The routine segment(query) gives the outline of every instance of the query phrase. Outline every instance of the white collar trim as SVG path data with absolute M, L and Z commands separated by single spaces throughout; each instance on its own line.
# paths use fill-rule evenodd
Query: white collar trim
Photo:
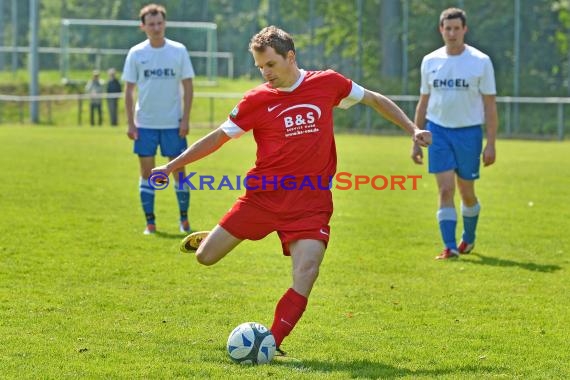
M 301 74 L 297 80 L 292 86 L 284 88 L 278 88 L 278 90 L 286 92 L 291 92 L 298 88 L 304 79 L 306 74 L 306 71 L 302 69 L 300 69 L 300 74 Z

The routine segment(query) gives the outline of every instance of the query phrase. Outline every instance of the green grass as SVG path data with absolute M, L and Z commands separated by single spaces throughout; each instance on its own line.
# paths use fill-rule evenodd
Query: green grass
M 201 267 L 192 256 L 179 254 L 176 203 L 172 188 L 157 193 L 157 224 L 160 231 L 156 236 L 142 236 L 144 222 L 137 194 L 138 164 L 122 129 L 15 127 L 0 127 L 3 150 L 0 160 L 4 173 L 0 194 L 0 367 L 1 378 L 57 379 L 80 378 L 274 378 L 278 379 L 417 378 L 480 378 L 561 379 L 570 377 L 570 341 L 569 221 L 570 168 L 566 164 L 570 143 L 499 141 L 497 165 L 482 170 L 483 178 L 476 184 L 483 208 L 475 254 L 448 263 L 432 260 L 441 248 L 435 217 L 436 193 L 434 179 L 408 159 L 409 140 L 398 137 L 338 135 L 339 170 L 368 175 L 423 174 L 416 191 L 336 190 L 330 245 L 306 313 L 283 347 L 296 359 L 258 367 L 232 365 L 224 351 L 227 335 L 239 323 L 255 320 L 270 326 L 275 303 L 290 284 L 290 261 L 281 255 L 279 241 L 274 234 L 259 242 L 245 242 L 214 267 Z M 247 135 L 191 167 L 193 171 L 217 176 L 244 174 L 255 158 L 253 139 Z M 193 191 L 190 215 L 194 229 L 209 229 L 225 213 L 240 191 Z M 206 131 L 194 130 L 189 140 L 193 141 Z

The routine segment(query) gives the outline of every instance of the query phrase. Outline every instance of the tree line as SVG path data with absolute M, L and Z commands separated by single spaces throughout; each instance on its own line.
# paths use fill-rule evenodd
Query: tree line
M 258 76 L 247 49 L 250 37 L 263 26 L 274 24 L 292 33 L 296 42 L 300 65 L 308 69 L 331 67 L 357 80 L 365 85 L 389 93 L 417 94 L 419 90 L 419 65 L 424 55 L 442 45 L 441 38 L 437 30 L 439 13 L 451 3 L 437 0 L 170 0 L 159 2 L 167 7 L 167 20 L 180 21 L 206 21 L 218 24 L 218 50 L 233 53 L 236 76 Z M 467 10 L 469 28 L 466 41 L 490 55 L 495 67 L 499 95 L 540 96 L 570 96 L 570 15 L 568 1 L 538 0 L 462 0 L 450 4 Z M 40 0 L 40 46 L 60 46 L 62 18 L 129 20 L 137 20 L 140 7 L 149 1 L 121 0 Z M 29 1 L 1 0 L 2 14 L 2 34 L 0 38 L 4 46 L 10 46 L 15 40 L 19 46 L 27 46 L 29 31 Z M 145 36 L 136 30 L 110 29 L 104 33 L 74 29 L 71 38 L 75 46 L 107 47 L 111 46 L 127 48 Z M 58 57 L 42 58 L 41 69 L 54 69 L 59 65 Z M 20 57 L 20 64 L 25 68 L 25 57 Z M 518 80 L 519 94 L 515 94 L 515 84 Z

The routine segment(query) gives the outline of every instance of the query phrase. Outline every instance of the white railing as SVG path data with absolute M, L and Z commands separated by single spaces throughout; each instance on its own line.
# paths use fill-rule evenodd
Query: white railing
M 565 125 L 564 106 L 570 104 L 570 97 L 497 97 L 497 103 L 504 105 L 504 109 L 499 111 L 502 117 L 502 121 L 501 129 L 507 136 L 518 135 L 518 130 L 517 126 L 519 123 L 518 106 L 522 104 L 551 105 L 557 106 L 556 123 L 557 127 L 556 136 L 559 140 L 563 140 L 565 133 Z M 99 95 L 81 94 L 49 95 L 32 96 L 26 95 L 6 95 L 0 94 L 0 104 L 5 103 L 14 102 L 19 104 L 20 112 L 20 122 L 24 124 L 24 106 L 32 102 L 47 102 L 48 106 L 48 118 L 51 123 L 51 102 L 58 101 L 77 101 L 79 108 L 78 121 L 81 125 L 81 104 L 83 101 L 93 99 L 94 97 L 103 99 L 110 98 L 123 98 L 124 93 L 104 93 Z M 214 126 L 215 99 L 240 99 L 244 93 L 212 92 L 195 92 L 193 97 L 209 99 L 209 123 Z M 413 113 L 413 108 L 417 102 L 419 97 L 414 95 L 388 95 L 389 98 L 396 102 L 407 103 L 409 113 Z M 365 119 L 369 120 L 371 119 L 368 114 Z M 371 111 L 367 106 L 367 112 Z M 371 126 L 367 126 L 368 131 Z
M 78 124 L 82 125 L 82 119 L 83 109 L 82 105 L 84 100 L 88 102 L 93 99 L 123 98 L 125 93 L 103 93 L 101 94 L 61 94 L 33 96 L 27 95 L 10 95 L 0 94 L 0 106 L 4 103 L 17 103 L 19 110 L 19 122 L 23 125 L 25 112 L 24 110 L 25 106 L 33 102 L 43 102 L 47 104 L 48 122 L 52 124 L 52 117 L 51 102 L 76 101 L 78 105 Z M 215 123 L 214 116 L 215 106 L 214 99 L 240 99 L 244 93 L 224 93 L 194 92 L 194 98 L 204 98 L 209 99 L 209 122 L 212 127 Z M 0 109 L 0 120 L 2 120 L 2 112 Z
M 499 105 L 504 105 L 504 109 L 498 111 L 502 118 L 501 131 L 504 131 L 507 136 L 520 135 L 518 130 L 519 120 L 519 113 L 518 106 L 522 104 L 555 105 L 557 110 L 556 121 L 557 128 L 556 137 L 560 140 L 564 140 L 565 128 L 564 106 L 570 104 L 570 97 L 522 97 L 498 96 L 496 99 Z M 396 102 L 411 103 L 413 107 L 408 108 L 408 113 L 413 114 L 414 108 L 420 96 L 412 95 L 388 95 L 389 98 Z M 367 107 L 367 112 L 371 111 Z

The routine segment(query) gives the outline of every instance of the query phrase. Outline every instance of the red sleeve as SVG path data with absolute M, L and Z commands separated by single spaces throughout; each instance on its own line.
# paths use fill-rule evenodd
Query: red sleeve
M 352 81 L 339 73 L 329 69 L 325 71 L 327 82 L 329 83 L 330 87 L 336 89 L 337 91 L 335 102 L 336 107 L 344 99 L 350 95 L 352 88 Z
M 250 131 L 256 124 L 257 118 L 256 110 L 260 109 L 259 105 L 261 92 L 256 88 L 247 92 L 232 111 L 229 116 L 229 119 L 244 131 Z

